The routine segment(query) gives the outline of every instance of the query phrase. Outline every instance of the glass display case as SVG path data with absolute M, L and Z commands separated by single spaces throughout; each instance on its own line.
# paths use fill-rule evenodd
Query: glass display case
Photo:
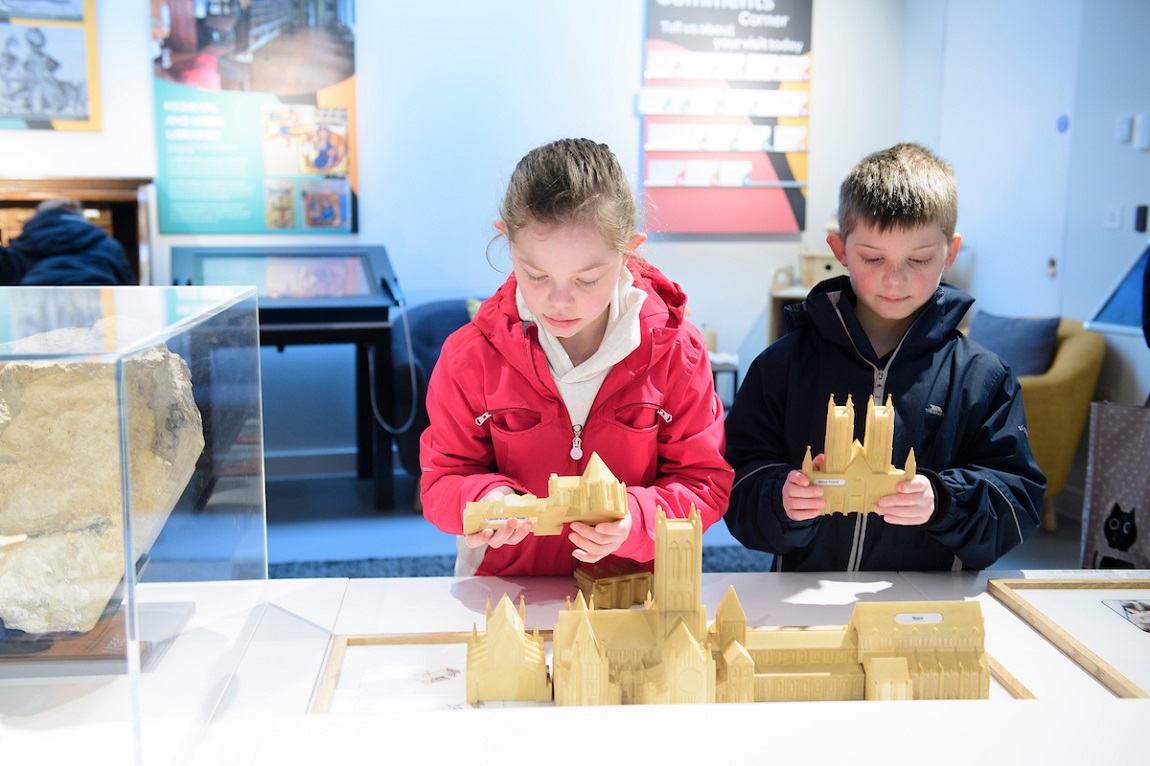
M 217 704 L 259 618 L 266 591 L 267 567 L 257 297 L 249 287 L 20 287 L 0 287 L 0 735 L 7 755 L 21 751 L 20 735 L 81 728 L 87 736 L 41 738 L 30 750 L 45 760 L 88 754 L 110 762 L 165 762 L 190 749 Z M 78 747 L 76 753 L 51 753 L 49 741 Z

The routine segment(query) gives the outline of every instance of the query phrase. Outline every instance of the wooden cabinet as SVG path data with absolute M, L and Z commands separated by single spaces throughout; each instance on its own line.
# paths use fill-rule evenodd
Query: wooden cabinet
M 41 201 L 57 198 L 70 198 L 84 203 L 86 217 L 121 243 L 140 284 L 151 284 L 151 267 L 149 239 L 147 187 L 153 180 L 149 178 L 38 178 L 34 179 L 0 179 L 0 241 L 5 245 L 21 231 L 24 223 Z
M 784 334 L 784 320 L 783 309 L 788 305 L 805 300 L 809 291 L 807 287 L 795 283 L 794 267 L 787 266 L 772 271 L 771 288 L 769 292 L 766 320 L 766 345 L 770 345 Z

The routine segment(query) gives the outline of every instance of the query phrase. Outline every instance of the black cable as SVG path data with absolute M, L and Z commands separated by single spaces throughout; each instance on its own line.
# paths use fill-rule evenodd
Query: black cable
M 376 392 L 376 378 L 375 347 L 371 346 L 368 351 L 369 357 L 369 376 L 370 398 L 373 415 L 377 423 L 387 432 L 392 435 L 399 435 L 408 431 L 414 423 L 418 398 L 416 368 L 410 330 L 410 323 L 404 298 L 400 295 L 397 299 L 402 312 L 401 317 L 403 325 L 410 372 L 411 390 L 411 403 L 409 415 L 404 423 L 397 427 L 388 423 L 379 410 Z

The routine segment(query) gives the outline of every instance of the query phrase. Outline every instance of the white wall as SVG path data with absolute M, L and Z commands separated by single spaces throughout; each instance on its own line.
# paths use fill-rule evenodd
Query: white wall
M 966 0 L 947 4 L 945 54 L 941 86 L 939 152 L 954 165 L 960 194 L 959 226 L 969 253 L 970 290 L 984 310 L 1007 315 L 1056 315 L 1060 312 L 1063 230 L 1070 134 L 1058 131 L 1059 117 L 1066 116 L 1073 125 L 1078 39 L 1083 0 L 1050 0 L 1046 2 L 1000 2 L 996 0 Z M 1052 273 L 1047 271 L 1051 259 L 1056 264 Z
M 862 155 L 900 140 L 918 140 L 937 149 L 957 167 L 961 199 L 960 221 L 979 305 L 1001 313 L 1058 313 L 1084 318 L 1134 254 L 1142 235 L 1131 234 L 1132 206 L 1148 202 L 1149 155 L 1111 141 L 1117 115 L 1150 110 L 1144 40 L 1150 6 L 1140 0 L 865 0 L 814 0 L 812 99 L 807 231 L 799 237 L 652 237 L 645 255 L 686 289 L 693 320 L 717 331 L 720 350 L 739 353 L 744 367 L 763 346 L 769 274 L 776 266 L 794 264 L 798 244 L 821 244 L 824 223 L 835 214 L 839 180 Z M 449 1 L 431 4 L 358 1 L 356 8 L 360 202 L 359 234 L 274 237 L 274 244 L 385 243 L 410 303 L 448 296 L 490 294 L 503 279 L 483 258 L 504 186 L 516 161 L 530 148 L 560 136 L 586 135 L 609 143 L 638 185 L 639 129 L 634 96 L 641 81 L 644 1 L 592 0 L 559 4 L 521 0 Z M 104 131 L 95 134 L 7 131 L 0 145 L 0 171 L 9 176 L 153 176 L 156 169 L 147 1 L 98 0 Z M 268 453 L 333 453 L 351 465 L 352 393 L 350 348 L 266 350 L 262 356 Z M 270 240 L 260 236 L 155 236 L 155 283 L 170 280 L 169 248 L 184 244 L 261 244 Z M 1111 388 L 1127 393 L 1150 388 L 1144 346 L 1122 352 Z M 1121 204 L 1125 221 L 1119 231 L 1102 230 L 1102 207 Z M 1057 278 L 1044 275 L 1050 256 L 1059 257 Z M 1068 133 L 1055 129 L 1060 114 L 1069 115 Z M 496 264 L 506 264 L 504 250 L 492 248 Z
M 1083 13 L 1075 113 L 1067 188 L 1066 225 L 1066 261 L 1063 312 L 1078 318 L 1088 318 L 1146 245 L 1149 235 L 1133 229 L 1134 207 L 1150 203 L 1150 150 L 1136 150 L 1128 143 L 1121 143 L 1114 137 L 1117 120 L 1139 113 L 1150 117 L 1150 58 L 1146 56 L 1147 32 L 1150 28 L 1150 4 L 1139 0 L 1089 0 Z M 1097 396 L 1117 402 L 1142 403 L 1150 392 L 1150 352 L 1141 336 L 1107 335 L 1108 351 Z M 1111 209 L 1118 210 L 1118 228 L 1109 228 L 1105 220 Z
M 484 253 L 507 179 L 518 159 L 532 147 L 563 136 L 589 135 L 611 145 L 635 182 L 638 163 L 638 124 L 633 101 L 641 73 L 642 4 L 600 0 L 559 4 L 512 0 L 436 3 L 361 3 L 358 8 L 357 64 L 360 160 L 361 238 L 386 244 L 410 302 L 445 296 L 491 294 L 505 277 L 488 266 Z
M 964 251 L 959 263 L 980 309 L 1007 315 L 1060 315 L 1087 320 L 1147 241 L 1133 230 L 1133 207 L 1150 202 L 1150 154 L 1114 140 L 1116 119 L 1139 112 L 1150 113 L 1150 65 L 1145 56 L 1144 30 L 1150 29 L 1150 5 L 1140 0 L 1012 0 L 962 0 L 907 0 L 903 127 L 906 137 L 932 145 L 955 166 L 960 192 L 959 229 L 964 236 Z M 1108 354 L 1097 396 L 1115 401 L 1142 402 L 1150 390 L 1150 354 L 1140 337 L 1108 335 Z M 1107 212 L 1120 210 L 1119 227 L 1107 228 Z M 1067 130 L 1059 131 L 1059 117 L 1067 118 Z M 1050 259 L 1055 261 L 1054 275 L 1047 272 Z
M 934 148 L 938 146 L 944 101 L 942 84 L 947 45 L 947 0 L 903 0 L 904 27 L 902 55 L 902 87 L 901 138 Z

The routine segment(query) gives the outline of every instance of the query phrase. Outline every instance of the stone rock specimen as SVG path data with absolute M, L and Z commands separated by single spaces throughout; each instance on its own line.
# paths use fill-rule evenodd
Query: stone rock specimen
M 155 540 L 193 472 L 204 445 L 201 416 L 193 398 L 188 364 L 161 344 L 148 347 L 121 361 L 128 485 L 123 488 L 116 363 L 96 352 L 122 342 L 128 333 L 123 322 L 112 317 L 89 328 L 68 328 L 32 336 L 2 349 L 3 355 L 18 361 L 0 362 L 0 537 L 13 539 L 0 548 L 0 617 L 7 628 L 39 634 L 92 629 L 125 576 L 124 504 L 130 501 L 132 549 L 137 560 Z

